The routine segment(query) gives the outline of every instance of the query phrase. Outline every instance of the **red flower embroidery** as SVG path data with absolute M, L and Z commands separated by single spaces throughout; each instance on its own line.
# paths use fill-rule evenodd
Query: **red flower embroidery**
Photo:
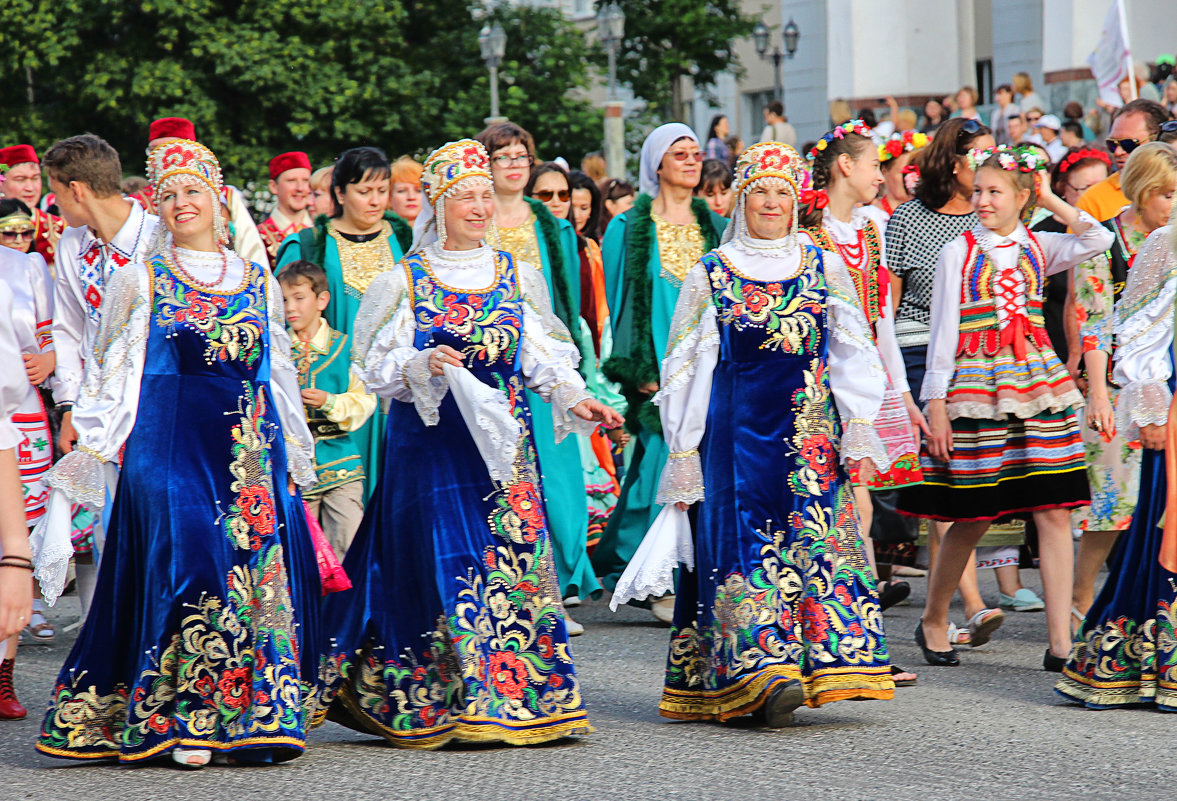
M 215 684 L 209 676 L 201 676 L 194 684 L 194 689 L 203 697 L 209 696 L 215 688 Z
M 761 154 L 760 163 L 760 169 L 763 170 L 775 169 L 780 167 L 787 163 L 787 159 L 780 148 L 768 148 Z
M 525 663 L 521 660 L 511 651 L 500 651 L 492 654 L 489 661 L 489 678 L 494 689 L 502 695 L 516 699 L 521 698 L 527 686 L 527 671 Z
M 436 723 L 437 717 L 437 712 L 435 708 L 430 705 L 419 710 L 419 716 L 427 728 L 432 726 Z
M 274 529 L 274 510 L 269 489 L 262 485 L 254 485 L 243 488 L 235 501 L 241 510 L 242 516 L 249 525 L 260 534 L 264 535 L 272 533 Z
M 805 438 L 799 454 L 809 467 L 821 474 L 828 470 L 832 462 L 833 450 L 828 438 L 823 435 L 816 435 Z
M 781 283 L 771 283 L 766 286 L 766 292 L 773 297 L 780 297 L 783 293 L 783 289 Z
M 550 659 L 554 654 L 553 642 L 551 636 L 545 633 L 538 638 L 537 645 L 540 655 L 545 659 Z
M 178 144 L 165 151 L 162 160 L 163 167 L 182 167 L 186 165 L 195 157 L 195 153 Z
M 475 168 L 485 168 L 487 164 L 487 157 L 483 149 L 471 146 L 465 149 L 462 154 L 462 162 L 464 167 L 468 169 Z
M 550 677 L 549 681 L 549 685 L 554 689 L 558 689 L 563 686 L 564 681 L 562 677 L 558 674 L 553 673 Z
M 489 547 L 485 553 L 484 561 L 488 569 L 494 570 L 497 561 L 495 551 Z
M 217 685 L 221 692 L 223 705 L 232 709 L 243 709 L 249 705 L 251 693 L 251 678 L 249 669 L 244 667 L 226 669 Z
M 804 637 L 809 641 L 814 642 L 824 640 L 829 629 L 828 617 L 824 608 L 814 597 L 808 597 L 803 600 L 801 607 L 802 624 Z
M 210 316 L 215 316 L 219 311 L 225 309 L 226 299 L 220 296 L 211 296 L 207 298 L 200 297 L 200 293 L 195 290 L 191 290 L 186 293 L 184 298 L 188 306 L 177 311 L 175 316 L 177 321 L 182 322 L 190 321 L 197 323 L 205 323 Z
M 158 713 L 153 713 L 147 722 L 148 727 L 160 734 L 166 734 L 170 728 L 170 721 L 162 715 Z
M 542 515 L 538 495 L 535 486 L 532 482 L 522 481 L 511 486 L 508 492 L 508 504 L 511 509 L 520 519 L 528 529 L 535 529 L 542 525 Z M 534 542 L 537 535 L 531 530 L 525 538 L 529 542 Z
M 766 293 L 760 289 L 755 287 L 745 287 L 744 298 L 744 303 L 750 314 L 754 315 L 758 314 L 764 309 L 772 304 L 772 298 Z
M 528 594 L 534 594 L 538 592 L 538 589 L 534 583 L 525 580 L 516 585 L 516 589 Z

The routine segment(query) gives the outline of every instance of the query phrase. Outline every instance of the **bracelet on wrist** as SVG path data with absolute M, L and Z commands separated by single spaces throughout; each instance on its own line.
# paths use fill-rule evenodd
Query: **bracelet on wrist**
M 700 455 L 697 447 L 686 451 L 670 453 L 667 458 L 674 459 L 681 459 Z

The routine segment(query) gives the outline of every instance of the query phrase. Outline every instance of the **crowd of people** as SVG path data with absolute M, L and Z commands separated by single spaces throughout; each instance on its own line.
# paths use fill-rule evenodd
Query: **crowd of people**
M 266 765 L 302 754 L 311 728 L 329 719 L 405 748 L 435 748 L 456 740 L 528 745 L 593 732 L 568 642 L 586 630 L 569 612 L 606 591 L 671 627 L 660 713 L 669 718 L 788 725 L 798 706 L 883 698 L 921 678 L 891 660 L 884 617 L 928 566 L 928 600 L 913 636 L 929 666 L 960 665 L 958 646 L 985 646 L 1010 611 L 1046 611 L 1044 669 L 1060 673 L 1056 691 L 1093 709 L 1144 704 L 1177 711 L 1177 522 L 1164 515 L 1176 493 L 1173 348 L 1177 274 L 1177 120 L 1162 102 L 1137 97 L 1112 110 L 1104 141 L 1047 113 L 1026 77 L 1018 76 L 987 126 L 967 86 L 950 114 L 930 101 L 922 129 L 912 111 L 893 108 L 888 120 L 843 119 L 800 151 L 779 102 L 766 107 L 763 140 L 744 148 L 718 114 L 703 138 L 681 122 L 656 127 L 642 145 L 637 186 L 606 175 L 603 158 L 538 160 L 533 135 L 510 121 L 436 148 L 422 161 L 355 146 L 318 170 L 305 152 L 278 153 L 268 167 L 275 208 L 259 224 L 189 120 L 163 117 L 149 126 L 146 182 L 127 183 L 117 152 L 93 133 L 58 140 L 41 156 L 26 143 L 0 149 L 0 555 L 0 719 L 26 716 L 12 684 L 19 642 L 53 643 L 59 635 L 46 610 L 73 583 L 85 622 L 59 673 L 36 747 L 52 757 Z M 976 571 L 995 569 L 1001 600 L 986 604 Z M 1021 584 L 1020 567 L 1040 567 L 1044 597 Z M 948 620 L 959 591 L 965 620 Z

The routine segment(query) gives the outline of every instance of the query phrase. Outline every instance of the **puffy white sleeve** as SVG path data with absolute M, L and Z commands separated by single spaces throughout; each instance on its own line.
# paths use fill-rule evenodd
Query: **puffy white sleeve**
M 12 322 L 12 297 L 7 285 L 0 281 L 0 450 L 14 448 L 23 440 L 23 436 L 12 422 L 12 416 L 19 408 L 27 393 L 27 379 L 20 348 Z
M 880 358 L 895 389 L 900 393 L 906 393 L 911 390 L 906 375 L 906 369 L 895 331 L 895 313 L 894 306 L 888 297 L 888 301 L 882 304 L 881 315 L 875 326 L 876 340 Z
M 1177 261 L 1171 240 L 1172 226 L 1165 226 L 1153 232 L 1139 250 L 1129 274 L 1124 291 L 1115 308 L 1115 336 L 1116 344 L 1113 380 L 1121 389 L 1117 401 L 1117 426 L 1129 440 L 1138 437 L 1138 426 L 1166 424 L 1171 397 L 1167 384 L 1171 374 L 1170 351 L 1173 345 L 1174 305 L 1177 294 Z
M 241 192 L 235 187 L 229 186 L 229 210 L 234 231 L 233 248 L 245 261 L 265 265 L 269 265 L 269 256 L 255 223 L 249 212 Z
M 1089 223 L 1090 227 L 1081 234 L 1041 232 L 1035 234 L 1046 255 L 1045 271 L 1047 275 L 1052 275 L 1068 269 L 1110 248 L 1114 241 L 1114 234 L 1087 212 L 1079 211 L 1079 221 Z
M 405 270 L 397 268 L 383 273 L 375 278 L 364 295 L 353 326 L 352 343 L 352 373 L 379 397 L 413 404 L 425 425 L 437 425 L 439 418 L 438 408 L 447 390 L 445 377 L 429 375 L 428 359 L 433 349 L 417 350 L 414 345 L 415 324 L 412 300 Z
M 568 433 L 592 434 L 598 424 L 581 418 L 570 412 L 575 405 L 592 397 L 577 369 L 580 361 L 580 351 L 565 326 L 553 312 L 546 280 L 540 272 L 527 262 L 516 262 L 523 303 L 522 340 L 520 344 L 521 369 L 527 386 L 552 406 L 556 442 L 561 442 Z
M 670 450 L 670 456 L 662 472 L 656 499 L 658 504 L 689 503 L 705 500 L 705 490 L 698 447 L 705 432 L 713 375 L 718 360 L 719 342 L 717 314 L 705 265 L 700 262 L 694 265 L 685 278 L 679 294 L 669 333 L 668 351 L 661 365 L 660 390 L 651 401 L 659 407 L 664 437 Z
M 314 467 L 314 442 L 306 422 L 304 406 L 302 402 L 297 370 L 291 359 L 291 342 L 285 326 L 284 305 L 279 283 L 267 267 L 263 266 L 267 283 L 267 310 L 270 354 L 270 384 L 276 411 L 284 437 L 288 471 L 295 484 L 306 491 L 318 483 Z
M 966 256 L 967 245 L 961 237 L 944 246 L 940 253 L 935 269 L 930 317 L 930 335 L 927 353 L 927 368 L 922 387 L 920 399 L 924 401 L 946 398 L 950 384 L 955 372 L 957 344 L 959 339 L 960 293 L 963 262 Z
M 56 266 L 56 281 L 54 287 L 54 313 L 52 327 L 52 337 L 56 354 L 56 369 L 50 381 L 55 403 L 77 402 L 82 382 L 83 358 L 82 350 L 83 332 L 87 318 L 83 305 L 83 289 L 75 258 L 72 253 L 73 248 L 67 250 L 64 239 L 59 244 Z M 73 237 L 69 237 L 69 244 L 74 246 Z
M 847 269 L 841 259 L 834 253 L 822 252 L 828 290 L 827 313 L 830 332 L 828 368 L 830 384 L 843 426 L 840 451 L 844 462 L 870 458 L 879 471 L 890 468 L 888 450 L 873 425 L 882 405 L 886 385 L 884 371 L 877 347 L 873 343 L 866 317 L 859 307 L 855 287 Z
M 135 424 L 150 321 L 149 281 L 146 264 L 128 264 L 115 273 L 106 287 L 100 324 L 93 354 L 86 361 L 81 389 L 73 411 L 72 422 L 78 437 L 75 449 L 60 460 L 47 474 L 46 482 L 71 500 L 97 510 L 104 506 L 106 482 L 104 465 L 113 464 Z

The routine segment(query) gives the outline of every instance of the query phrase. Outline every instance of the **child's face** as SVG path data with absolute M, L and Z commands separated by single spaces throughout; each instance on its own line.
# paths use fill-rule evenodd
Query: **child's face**
M 884 181 L 881 171 L 877 147 L 868 142 L 852 156 L 846 155 L 839 156 L 836 170 L 839 177 L 846 181 L 854 196 L 856 203 L 871 203 L 877 195 L 878 188 Z
M 286 322 L 296 333 L 312 330 L 317 323 L 330 298 L 330 292 L 316 294 L 311 284 L 305 280 L 292 284 L 281 284 L 284 303 Z
M 1013 180 L 1002 169 L 982 167 L 976 171 L 974 178 L 973 206 L 982 225 L 1003 235 L 1011 233 L 1018 223 L 1022 206 L 1029 200 L 1029 190 L 1016 188 Z

